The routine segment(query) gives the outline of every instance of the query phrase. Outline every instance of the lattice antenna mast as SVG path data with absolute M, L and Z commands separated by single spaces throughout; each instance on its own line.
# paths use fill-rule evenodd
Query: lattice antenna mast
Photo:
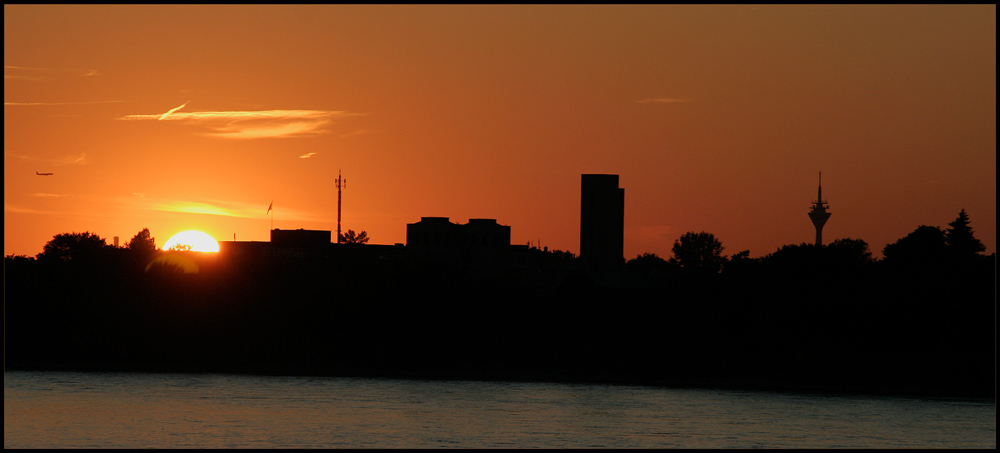
M 338 169 L 338 177 L 335 181 L 335 184 L 338 191 L 337 223 L 337 238 L 336 243 L 341 243 L 341 203 L 342 197 L 341 193 L 342 189 L 346 187 L 346 180 L 342 179 L 340 172 Z

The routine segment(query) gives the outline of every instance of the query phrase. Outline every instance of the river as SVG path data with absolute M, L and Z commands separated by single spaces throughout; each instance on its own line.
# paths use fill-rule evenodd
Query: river
M 991 400 L 959 400 L 895 397 L 844 396 L 701 389 L 680 389 L 634 386 L 509 382 L 396 380 L 392 379 L 252 376 L 243 375 L 45 372 L 5 371 L 4 394 L 4 448 L 618 448 L 996 448 L 995 402 Z

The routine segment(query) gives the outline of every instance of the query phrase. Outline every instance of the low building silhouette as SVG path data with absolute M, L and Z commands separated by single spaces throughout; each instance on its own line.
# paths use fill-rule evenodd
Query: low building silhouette
M 313 230 L 297 229 L 293 230 L 271 229 L 270 234 L 270 241 L 218 241 L 221 254 L 236 262 L 253 262 L 273 264 L 281 264 L 339 262 L 404 261 L 407 257 L 404 244 L 384 245 L 358 244 L 338 244 L 333 242 L 333 232 L 328 230 Z
M 270 242 L 275 245 L 286 247 L 321 248 L 331 243 L 332 235 L 331 231 L 325 230 L 306 230 L 302 229 L 290 230 L 272 229 L 270 232 Z
M 470 219 L 467 224 L 459 224 L 450 222 L 448 217 L 422 217 L 420 222 L 407 224 L 407 236 L 406 243 L 407 247 L 420 248 L 436 248 L 455 247 L 465 249 L 506 247 L 510 245 L 510 226 L 501 225 L 494 219 Z
M 505 264 L 510 254 L 510 226 L 501 225 L 494 219 L 471 219 L 465 224 L 451 223 L 448 217 L 421 217 L 420 222 L 407 224 L 407 233 L 406 246 L 411 257 L 418 260 L 442 264 L 486 266 L 490 267 Z

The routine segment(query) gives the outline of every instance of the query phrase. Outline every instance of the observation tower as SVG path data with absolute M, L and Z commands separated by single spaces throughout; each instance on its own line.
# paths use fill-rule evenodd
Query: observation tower
M 821 171 L 819 177 L 818 195 L 816 201 L 812 203 L 812 208 L 808 214 L 816 229 L 816 246 L 822 246 L 822 229 L 831 214 L 832 213 L 827 212 L 828 207 L 826 201 L 822 199 L 821 188 Z

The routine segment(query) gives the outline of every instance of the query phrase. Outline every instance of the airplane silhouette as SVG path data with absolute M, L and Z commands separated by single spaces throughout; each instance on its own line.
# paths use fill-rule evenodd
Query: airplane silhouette
M 36 175 L 47 176 L 53 175 L 54 174 L 50 172 L 44 173 L 40 173 L 37 171 L 36 170 Z

